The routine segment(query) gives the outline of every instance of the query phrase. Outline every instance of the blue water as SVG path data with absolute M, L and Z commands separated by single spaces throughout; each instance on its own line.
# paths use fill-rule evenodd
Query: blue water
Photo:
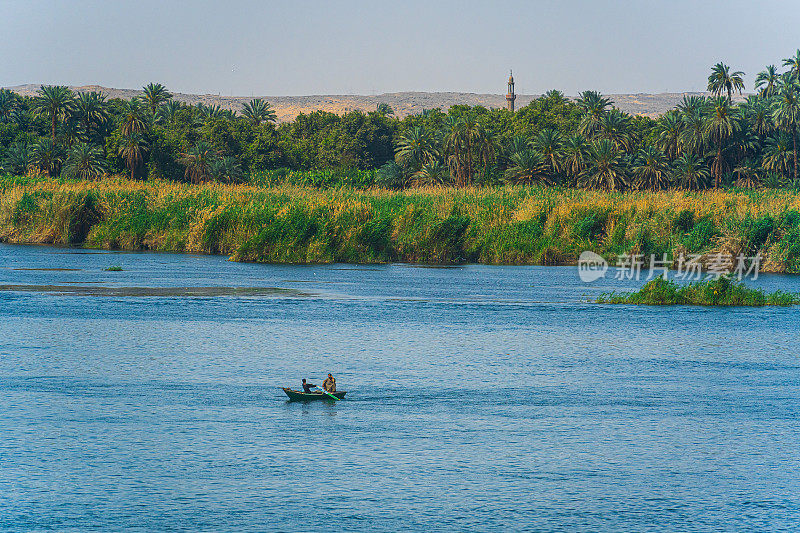
M 607 280 L 584 285 L 573 267 L 490 267 L 424 268 L 408 265 L 275 266 L 231 263 L 219 257 L 4 246 L 0 246 L 0 530 L 9 531 L 321 531 L 497 531 L 502 530 L 639 531 L 797 530 L 800 519 L 800 352 L 799 308 L 728 309 L 604 306 L 587 302 L 600 291 L 640 285 Z M 288 403 L 280 387 L 298 385 L 302 376 L 318 384 L 331 371 L 348 399 L 337 403 Z M 769 289 L 800 291 L 800 277 L 763 276 L 754 284 Z M 251 294 L 219 295 L 229 287 L 250 288 Z M 104 272 L 109 265 L 122 265 L 123 272 Z

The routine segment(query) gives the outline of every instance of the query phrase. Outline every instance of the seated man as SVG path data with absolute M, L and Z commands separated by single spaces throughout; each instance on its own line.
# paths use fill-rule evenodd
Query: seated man
M 307 384 L 306 379 L 302 379 L 302 384 L 303 392 L 306 393 L 310 393 L 312 388 L 318 387 L 314 384 L 308 383 Z
M 324 390 L 331 393 L 336 391 L 336 384 L 335 380 L 331 374 L 329 373 L 327 378 L 324 381 L 322 386 Z

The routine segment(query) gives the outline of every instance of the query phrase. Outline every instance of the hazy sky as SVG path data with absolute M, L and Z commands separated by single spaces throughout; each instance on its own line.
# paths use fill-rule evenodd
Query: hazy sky
M 94 84 L 135 89 L 150 81 L 160 81 L 174 91 L 231 95 L 369 94 L 402 91 L 446 91 L 504 93 L 508 69 L 513 67 L 519 93 L 540 93 L 555 87 L 570 95 L 589 88 L 609 93 L 703 90 L 710 66 L 720 60 L 745 73 L 749 91 L 757 71 L 790 55 L 800 46 L 800 1 L 743 0 L 711 1 L 474 1 L 396 0 L 392 2 L 320 1 L 153 1 L 119 2 L 0 0 L 0 86 L 28 83 Z

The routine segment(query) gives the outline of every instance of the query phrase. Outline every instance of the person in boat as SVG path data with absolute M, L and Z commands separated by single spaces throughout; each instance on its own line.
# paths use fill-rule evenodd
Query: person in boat
M 310 393 L 313 391 L 310 389 L 318 387 L 315 384 L 307 383 L 306 379 L 302 378 L 302 388 L 304 393 Z
M 336 392 L 336 384 L 335 380 L 331 374 L 329 373 L 327 377 L 323 382 L 322 386 L 324 390 L 330 393 Z

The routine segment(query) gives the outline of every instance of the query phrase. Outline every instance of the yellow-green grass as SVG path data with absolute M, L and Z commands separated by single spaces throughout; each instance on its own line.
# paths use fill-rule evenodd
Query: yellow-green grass
M 492 264 L 572 264 L 583 250 L 591 250 L 611 260 L 622 253 L 663 254 L 763 252 L 762 271 L 800 272 L 800 194 L 788 190 L 720 191 L 607 192 L 549 187 L 433 188 L 399 191 L 376 189 L 322 189 L 291 186 L 199 185 L 161 181 L 136 182 L 121 177 L 90 181 L 17 178 L 0 176 L 0 242 L 70 244 L 96 248 L 225 254 L 236 260 L 287 263 L 406 261 L 428 263 L 477 262 Z
M 604 293 L 597 299 L 597 303 L 648 305 L 687 305 L 710 306 L 788 306 L 800 304 L 800 295 L 779 291 L 767 294 L 761 290 L 748 287 L 743 282 L 738 282 L 727 276 L 681 285 L 662 277 L 658 277 L 648 282 L 638 291 L 630 293 Z

